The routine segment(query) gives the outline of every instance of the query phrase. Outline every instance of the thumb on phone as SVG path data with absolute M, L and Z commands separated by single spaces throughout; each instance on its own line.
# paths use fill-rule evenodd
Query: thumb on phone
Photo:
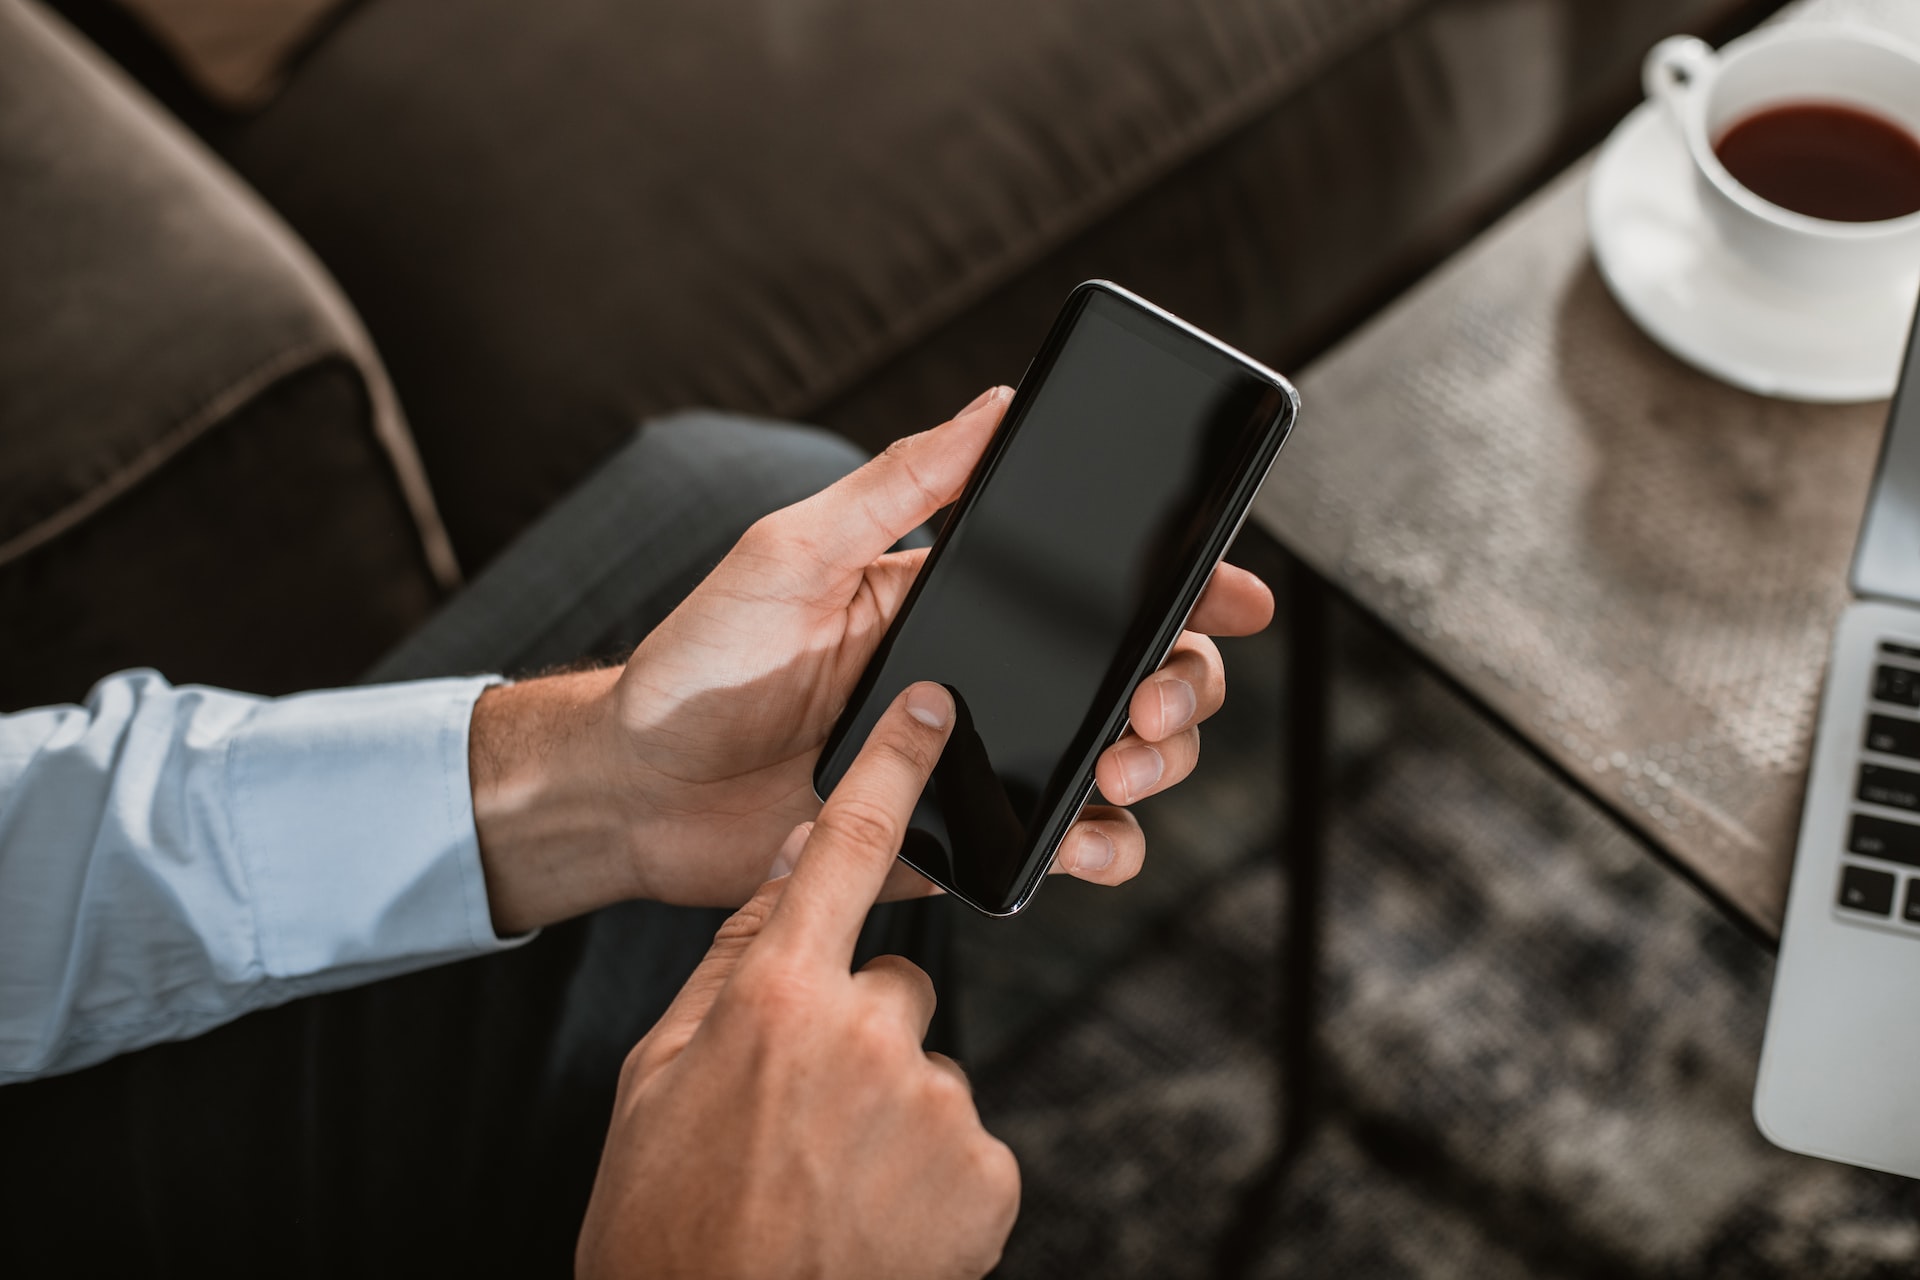
M 810 543 L 830 573 L 862 569 L 958 496 L 1012 399 L 1010 388 L 994 387 L 943 425 L 895 441 L 887 450 L 841 480 L 781 514 L 810 529 Z

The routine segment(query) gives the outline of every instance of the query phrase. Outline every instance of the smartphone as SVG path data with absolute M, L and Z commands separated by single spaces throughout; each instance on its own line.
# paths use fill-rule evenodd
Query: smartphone
M 929 679 L 949 688 L 957 709 L 954 731 L 914 814 L 900 857 L 947 892 L 988 915 L 1011 915 L 1027 904 L 1093 787 L 1097 756 L 1125 732 L 1133 689 L 1164 661 L 1214 568 L 1226 551 L 1296 418 L 1299 397 L 1286 379 L 1122 288 L 1094 280 L 1072 291 L 823 749 L 814 773 L 815 792 L 824 799 L 842 778 L 882 712 L 908 684 Z

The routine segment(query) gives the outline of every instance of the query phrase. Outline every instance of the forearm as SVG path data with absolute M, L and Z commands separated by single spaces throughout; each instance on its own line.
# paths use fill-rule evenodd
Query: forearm
M 494 928 L 504 936 L 521 933 L 641 895 L 633 855 L 633 796 L 628 794 L 613 745 L 618 735 L 610 693 L 621 672 L 611 668 L 537 679 L 488 689 L 475 705 L 469 739 L 469 771 L 475 823 Z
M 480 680 L 449 680 L 264 699 L 206 689 L 174 689 L 154 673 L 133 672 L 103 680 L 83 707 L 58 707 L 0 717 L 0 976 L 0 1082 L 67 1070 L 158 1041 L 192 1035 L 264 1005 L 496 949 L 466 787 L 469 724 Z

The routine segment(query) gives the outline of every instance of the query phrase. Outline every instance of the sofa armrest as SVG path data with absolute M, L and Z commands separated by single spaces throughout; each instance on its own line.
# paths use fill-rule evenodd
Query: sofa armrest
M 29 0 L 0 0 L 0 316 L 0 617 L 0 707 L 80 694 L 88 680 L 122 664 L 169 664 L 169 675 L 272 688 L 352 676 L 424 614 L 458 573 L 411 439 L 377 357 L 349 306 L 294 235 L 234 176 L 64 24 Z

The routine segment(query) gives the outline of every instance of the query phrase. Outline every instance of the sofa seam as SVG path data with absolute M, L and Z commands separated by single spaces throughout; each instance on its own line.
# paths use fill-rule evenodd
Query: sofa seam
M 0 567 L 13 563 L 64 534 L 126 494 L 226 418 L 285 377 L 318 364 L 336 353 L 337 344 L 325 341 L 310 341 L 270 357 L 216 392 L 74 500 L 0 543 Z
M 262 362 L 122 464 L 109 478 L 53 514 L 0 541 L 0 567 L 10 564 L 79 524 L 136 485 L 229 413 L 282 377 L 336 355 L 350 362 L 366 393 L 370 431 L 400 489 L 400 496 L 414 528 L 413 543 L 436 587 L 448 594 L 463 581 L 460 567 L 419 452 L 380 354 L 352 305 L 307 244 L 265 198 L 123 69 L 58 14 L 28 6 L 22 13 L 28 30 L 46 41 L 53 55 L 74 64 L 111 87 L 105 101 L 147 144 L 192 169 L 252 222 L 261 248 L 287 270 L 328 333 L 307 335 L 301 345 Z

